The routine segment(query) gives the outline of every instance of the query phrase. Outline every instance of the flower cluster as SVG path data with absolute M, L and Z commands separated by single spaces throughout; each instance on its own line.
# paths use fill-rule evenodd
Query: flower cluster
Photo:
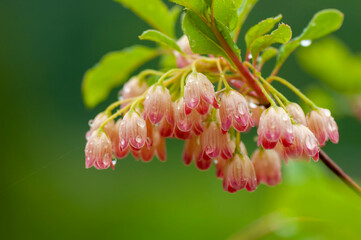
M 273 186 L 281 182 L 281 168 L 282 158 L 286 163 L 291 159 L 301 158 L 318 160 L 320 149 L 328 139 L 337 144 L 339 138 L 337 125 L 331 115 L 329 110 L 311 106 L 311 110 L 306 116 L 299 105 L 280 98 L 281 94 L 268 83 L 263 84 L 259 83 L 260 87 L 268 90 L 270 104 L 261 102 L 254 92 L 233 75 L 227 76 L 226 71 L 232 71 L 223 59 L 210 57 L 205 62 L 197 55 L 192 54 L 190 58 L 177 54 L 176 58 L 180 68 L 164 73 L 158 81 L 149 86 L 146 80 L 134 77 L 124 85 L 121 100 L 113 104 L 104 112 L 98 114 L 92 122 L 91 127 L 86 136 L 87 142 L 85 152 L 87 169 L 93 166 L 98 169 L 114 168 L 115 162 L 111 160 L 125 158 L 130 152 L 135 158 L 148 162 L 156 155 L 162 162 L 166 160 L 165 138 L 177 138 L 185 141 L 183 160 L 186 165 L 193 163 L 201 170 L 208 170 L 214 162 L 217 177 L 223 180 L 224 191 L 233 192 L 243 189 L 254 191 L 261 182 Z M 257 148 L 249 159 L 245 145 L 241 140 L 241 136 L 256 126 L 258 135 Z M 187 39 L 183 37 L 180 46 L 191 55 Z M 207 71 L 197 71 L 197 63 L 200 70 L 207 67 Z

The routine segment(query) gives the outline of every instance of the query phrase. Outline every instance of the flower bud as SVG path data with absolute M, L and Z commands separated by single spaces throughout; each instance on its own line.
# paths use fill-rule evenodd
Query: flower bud
M 210 158 L 216 158 L 220 155 L 221 151 L 221 140 L 225 138 L 222 138 L 222 133 L 219 127 L 216 123 L 217 122 L 212 122 L 207 125 L 207 126 L 204 131 L 200 136 L 200 141 L 202 152 Z
M 327 109 L 318 108 L 320 109 L 314 110 L 313 110 L 307 114 L 307 116 L 306 120 L 308 128 L 312 131 L 318 140 L 321 146 L 324 146 L 326 141 L 329 139 L 334 143 L 338 143 L 339 139 L 339 136 L 338 127 L 334 119 L 331 115 L 330 111 Z

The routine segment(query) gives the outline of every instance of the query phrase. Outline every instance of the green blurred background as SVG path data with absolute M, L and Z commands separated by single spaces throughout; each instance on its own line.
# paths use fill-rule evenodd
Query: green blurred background
M 236 240 L 248 234 L 244 239 L 251 239 L 264 231 L 270 233 L 266 239 L 340 239 L 360 239 L 361 200 L 323 167 L 322 163 L 294 164 L 284 167 L 284 183 L 274 188 L 262 186 L 252 194 L 242 190 L 234 195 L 222 191 L 221 181 L 215 178 L 214 168 L 206 172 L 199 172 L 195 166 L 184 167 L 181 159 L 182 143 L 176 140 L 168 141 L 168 160 L 164 164 L 155 159 L 150 163 L 137 162 L 130 157 L 118 162 L 115 170 L 98 171 L 84 168 L 85 133 L 88 128 L 87 122 L 115 98 L 117 90 L 113 91 L 107 102 L 92 110 L 86 109 L 82 101 L 81 86 L 83 73 L 92 66 L 107 52 L 120 49 L 140 42 L 137 36 L 149 27 L 128 10 L 113 1 L 80 0 L 44 1 L 1 0 L 0 5 L 0 71 L 1 125 L 0 221 L 1 239 L 225 239 L 234 235 Z M 354 53 L 361 52 L 361 16 L 361 0 L 319 0 L 315 1 L 287 0 L 260 0 L 248 18 L 242 32 L 260 20 L 280 13 L 284 15 L 283 21 L 291 26 L 295 36 L 299 34 L 315 12 L 325 8 L 336 8 L 345 13 L 344 25 L 336 34 Z M 328 144 L 325 149 L 347 173 L 360 182 L 361 177 L 360 146 L 361 123 L 354 117 L 338 115 L 337 119 L 341 138 L 339 145 Z M 293 54 L 279 74 L 303 89 L 317 79 L 303 72 Z M 248 141 L 249 152 L 255 148 L 255 142 Z

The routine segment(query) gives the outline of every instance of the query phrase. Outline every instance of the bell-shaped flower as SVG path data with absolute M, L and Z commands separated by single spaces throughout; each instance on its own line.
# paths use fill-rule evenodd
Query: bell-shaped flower
M 275 150 L 271 150 L 257 149 L 253 154 L 251 158 L 254 166 L 257 178 L 258 183 L 260 183 L 261 182 L 271 186 L 274 186 L 278 184 L 282 181 L 281 168 L 281 160 L 279 155 Z
M 338 127 L 334 119 L 331 115 L 330 111 L 327 109 L 318 108 L 320 109 L 314 110 L 313 110 L 307 114 L 306 120 L 308 128 L 312 131 L 318 140 L 321 146 L 324 146 L 327 140 L 329 139 L 334 143 L 338 143 L 339 139 L 339 136 Z
M 276 146 L 278 141 L 281 141 L 284 146 L 288 146 L 292 144 L 293 140 L 293 127 L 290 118 L 283 108 L 279 107 L 270 107 L 265 111 L 261 114 L 259 125 L 257 132 L 259 136 L 258 142 L 258 146 L 261 145 L 266 149 L 272 149 Z
M 86 145 L 85 150 L 86 168 L 89 168 L 93 166 L 98 169 L 106 169 L 110 167 L 111 165 L 113 168 L 112 161 L 112 144 L 109 138 L 106 134 L 105 132 L 98 130 L 99 131 L 94 131 L 89 138 Z
M 249 191 L 253 191 L 258 187 L 257 180 L 255 170 L 253 165 L 247 155 L 235 154 L 233 158 L 226 161 L 223 172 L 223 186 L 224 190 L 233 193 L 244 188 L 245 188 Z
M 147 138 L 147 129 L 145 120 L 139 116 L 140 115 L 136 112 L 131 110 L 124 115 L 124 117 L 121 122 L 119 128 L 119 138 L 120 146 L 122 150 L 127 149 L 128 145 L 132 148 L 138 150 L 142 148 L 146 143 L 149 144 L 149 142 Z
M 144 118 L 149 119 L 152 124 L 156 124 L 160 122 L 165 116 L 169 124 L 173 125 L 174 121 L 173 108 L 170 94 L 168 89 L 163 86 L 159 85 L 153 85 L 148 91 L 145 98 L 144 103 L 143 101 L 144 107 Z
M 201 73 L 192 73 L 188 75 L 184 89 L 185 113 L 188 114 L 190 113 L 192 109 L 196 109 L 200 114 L 204 114 L 208 113 L 209 105 L 210 103 L 216 108 L 218 108 L 218 105 L 215 93 L 213 84 L 209 81 L 207 77 Z
M 295 124 L 293 128 L 294 130 L 294 140 L 292 145 L 286 147 L 284 146 L 277 146 L 277 149 L 287 164 L 289 158 L 308 158 L 312 157 L 316 162 L 319 158 L 319 152 L 320 150 L 318 141 L 314 134 L 304 125 Z
M 248 107 L 248 103 L 244 96 L 238 92 L 231 90 L 231 91 L 224 93 L 222 96 L 219 110 L 221 122 L 221 127 L 223 132 L 227 132 L 232 126 L 238 131 L 243 132 L 248 130 L 249 128 L 254 126 L 254 124 Z

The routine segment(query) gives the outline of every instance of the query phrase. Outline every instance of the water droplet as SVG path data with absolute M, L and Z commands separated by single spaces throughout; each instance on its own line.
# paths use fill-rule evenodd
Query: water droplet
M 138 119 L 137 125 L 142 128 L 146 127 L 145 126 L 145 121 L 144 121 L 140 119 L 139 121 Z
M 142 138 L 139 136 L 138 135 L 135 139 L 135 140 L 137 143 L 141 143 L 142 142 Z
M 112 160 L 112 164 L 113 166 L 116 165 L 117 161 L 117 159 L 115 158 L 113 159 Z
M 92 119 L 88 121 L 88 125 L 91 127 L 93 124 L 93 120 Z
M 306 47 L 310 46 L 312 43 L 312 41 L 310 40 L 302 40 L 300 44 L 302 45 L 300 46 Z
M 250 59 L 252 59 L 252 54 L 249 54 L 248 57 Z

